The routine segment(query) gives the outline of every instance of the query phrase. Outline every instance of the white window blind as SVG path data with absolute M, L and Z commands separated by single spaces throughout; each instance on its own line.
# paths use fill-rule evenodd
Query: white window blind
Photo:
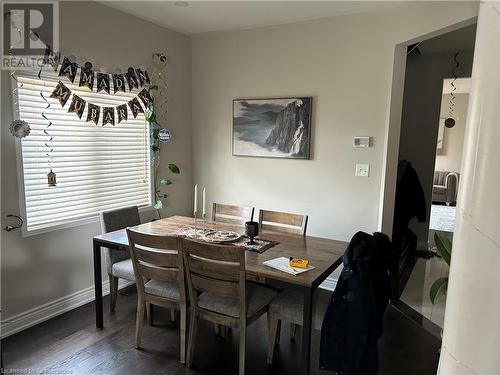
M 17 78 L 19 118 L 28 122 L 31 128 L 29 136 L 21 140 L 22 173 L 27 232 L 38 231 L 97 216 L 100 211 L 131 205 L 146 206 L 151 204 L 151 194 L 149 128 L 143 114 L 139 114 L 135 120 L 129 109 L 128 119 L 119 124 L 115 110 L 115 127 L 109 124 L 102 126 L 102 107 L 114 107 L 126 103 L 137 95 L 136 91 L 124 93 L 109 94 L 74 85 L 66 77 L 58 77 L 56 72 L 45 69 L 39 80 L 36 73 L 20 72 Z M 85 122 L 87 115 L 87 105 L 81 119 L 74 113 L 67 113 L 74 93 L 88 102 L 101 107 L 99 123 Z M 60 79 L 73 93 L 63 108 L 57 100 L 49 97 Z M 57 186 L 49 187 L 47 183 L 47 174 L 51 168 L 57 177 Z M 53 137 L 48 148 L 45 143 L 51 138 L 45 134 L 44 129 Z M 40 96 L 40 90 L 51 105 L 46 109 L 48 103 Z M 46 155 L 51 147 L 50 158 Z M 48 119 L 42 118 L 42 111 Z M 46 128 L 50 120 L 52 125 Z M 80 79 L 78 74 L 75 83 Z

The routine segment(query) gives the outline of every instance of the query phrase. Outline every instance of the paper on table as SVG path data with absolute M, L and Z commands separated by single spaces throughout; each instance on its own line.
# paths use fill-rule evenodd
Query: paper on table
M 305 269 L 299 268 L 294 268 L 289 265 L 289 258 L 284 257 L 281 257 L 273 259 L 266 261 L 264 261 L 263 264 L 268 266 L 279 270 L 293 275 L 297 275 L 315 268 L 315 267 L 308 265 L 309 266 Z

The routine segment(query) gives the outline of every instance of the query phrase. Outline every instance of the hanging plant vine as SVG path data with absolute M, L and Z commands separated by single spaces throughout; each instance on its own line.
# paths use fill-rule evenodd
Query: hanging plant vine
M 149 88 L 150 95 L 153 99 L 148 106 L 145 115 L 146 121 L 149 123 L 150 129 L 151 167 L 152 166 L 155 208 L 160 219 L 162 217 L 160 211 L 163 207 L 163 202 L 168 196 L 165 190 L 165 187 L 172 184 L 172 180 L 165 178 L 161 178 L 160 174 L 166 170 L 173 174 L 180 174 L 180 168 L 174 163 L 168 163 L 166 168 L 161 168 L 160 157 L 162 143 L 165 143 L 160 140 L 160 133 L 167 130 L 159 123 L 157 113 L 157 106 L 165 119 L 166 115 L 166 83 L 163 71 L 166 66 L 166 57 L 162 54 L 154 54 L 153 59 L 160 65 L 155 78 L 158 78 L 158 84 L 152 85 Z

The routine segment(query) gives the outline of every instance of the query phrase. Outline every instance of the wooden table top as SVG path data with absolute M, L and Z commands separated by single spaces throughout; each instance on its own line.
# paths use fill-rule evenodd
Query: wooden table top
M 258 234 L 260 239 L 278 241 L 278 244 L 260 254 L 253 251 L 246 251 L 246 270 L 247 274 L 259 277 L 263 277 L 298 285 L 311 287 L 315 286 L 325 278 L 325 272 L 332 272 L 341 262 L 341 258 L 347 246 L 347 242 L 322 238 L 281 233 L 269 231 L 263 231 Z M 160 235 L 176 234 L 183 230 L 194 225 L 193 218 L 177 216 L 167 218 L 139 225 L 133 228 L 146 233 Z M 263 264 L 264 261 L 282 256 L 287 257 L 297 257 L 309 260 L 310 265 L 316 268 L 298 275 L 292 275 L 272 268 Z M 128 245 L 128 240 L 125 229 L 123 229 L 93 237 L 103 245 L 110 245 L 126 249 Z M 206 227 L 217 230 L 229 230 L 244 234 L 244 227 L 207 221 Z M 203 222 L 197 221 L 197 227 L 203 226 Z

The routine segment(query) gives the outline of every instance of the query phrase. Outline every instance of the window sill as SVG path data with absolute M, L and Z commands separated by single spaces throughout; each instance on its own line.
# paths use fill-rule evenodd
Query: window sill
M 37 228 L 38 229 L 27 230 L 25 223 L 23 226 L 21 232 L 23 238 L 47 233 L 58 230 L 67 229 L 90 224 L 99 223 L 99 216 L 93 216 L 91 217 L 83 218 L 67 221 L 62 222 L 58 222 L 51 224 L 46 225 L 48 226 Z M 152 205 L 147 205 L 149 206 L 140 207 L 139 210 L 140 213 L 153 211 L 154 209 Z

